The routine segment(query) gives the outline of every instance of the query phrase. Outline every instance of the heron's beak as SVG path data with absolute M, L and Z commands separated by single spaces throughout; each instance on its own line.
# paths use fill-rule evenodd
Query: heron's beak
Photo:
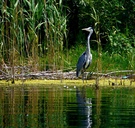
M 88 31 L 88 28 L 84 28 L 81 30 L 85 30 Z
M 89 28 L 83 28 L 82 30 L 88 31 L 89 32 L 90 31 Z

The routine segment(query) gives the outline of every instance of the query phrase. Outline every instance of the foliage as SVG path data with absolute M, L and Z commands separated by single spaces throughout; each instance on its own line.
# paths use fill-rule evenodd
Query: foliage
M 89 26 L 91 24 L 96 27 L 98 24 L 98 29 L 100 29 L 100 35 L 101 41 L 103 46 L 107 44 L 109 44 L 109 37 L 114 29 L 115 27 L 118 31 L 119 29 L 121 33 L 125 35 L 125 34 L 128 35 L 128 40 L 134 36 L 135 34 L 134 27 L 135 15 L 135 3 L 132 2 L 134 1 L 127 1 L 125 0 L 121 2 L 117 1 L 118 0 L 112 1 L 106 0 L 102 1 L 98 0 L 93 1 L 85 0 L 83 5 L 85 5 L 86 6 L 81 8 L 82 10 L 80 15 L 80 19 L 83 20 L 87 20 L 86 21 L 87 26 Z M 84 25 L 83 23 L 82 25 L 80 21 L 80 26 L 83 27 Z M 113 47 L 110 47 L 110 49 L 113 49 Z M 88 20 L 85 19 L 90 19 Z M 82 9 L 83 8 L 85 9 Z
M 59 64 L 61 65 L 62 63 L 60 60 L 63 49 L 64 38 L 66 38 L 67 29 L 66 28 L 66 16 L 64 12 L 63 14 L 63 11 L 65 7 L 62 5 L 61 0 L 59 1 L 53 1 L 51 0 L 47 1 L 43 1 L 43 0 L 39 2 L 35 0 L 30 1 L 26 0 L 22 1 L 16 0 L 18 1 L 15 0 L 11 1 L 1 1 L 1 19 L 0 32 L 1 30 L 0 43 L 1 47 L 0 50 L 1 56 L 7 64 L 12 65 L 12 64 L 23 65 L 26 63 L 30 66 L 35 70 L 39 69 L 38 63 L 39 61 L 39 56 L 44 57 L 46 61 L 45 62 L 44 64 L 52 65 L 50 66 L 54 68 L 55 68 L 55 66 Z M 23 62 L 23 58 L 27 59 L 27 61 Z M 17 61 L 20 60 L 22 61 Z M 46 67 L 45 65 L 43 66 Z
M 41 0 L 40 2 L 36 0 L 19 0 L 14 0 L 10 1 L 0 1 L 0 23 L 0 63 L 9 65 L 13 67 L 17 65 L 26 65 L 32 68 L 33 71 L 42 70 L 56 70 L 60 69 L 64 70 L 64 67 L 69 68 L 75 67 L 78 57 L 85 49 L 82 45 L 86 43 L 86 38 L 81 31 L 82 27 L 93 26 L 95 32 L 92 36 L 91 47 L 94 54 L 94 66 L 98 67 L 100 66 L 99 70 L 104 69 L 104 62 L 108 63 L 107 62 L 109 58 L 104 58 L 104 54 L 110 55 L 112 60 L 123 57 L 122 58 L 126 61 L 122 63 L 126 63 L 129 62 L 129 68 L 135 68 L 134 63 L 135 58 L 134 54 L 135 50 L 135 30 L 134 32 L 135 26 L 135 4 L 132 0 L 128 1 L 124 0 L 123 1 L 113 0 L 102 0 L 104 1 L 96 0 L 66 0 L 68 1 L 60 0 Z M 98 60 L 98 63 L 102 63 L 102 65 L 97 64 L 96 60 Z M 12 70 L 12 74 L 14 74 L 14 67 Z M 116 60 L 115 63 L 119 63 Z M 97 45 L 94 43 L 97 42 Z M 95 52 L 98 51 L 98 54 Z
M 110 45 L 108 45 L 114 49 L 111 49 L 111 52 L 120 54 L 123 53 L 133 53 L 133 49 L 132 44 L 135 43 L 131 41 L 134 41 L 132 39 L 127 37 L 126 35 L 122 33 L 118 30 L 116 30 L 112 32 L 111 33 L 108 37 L 109 37 Z
M 133 53 L 127 53 L 125 54 L 124 52 L 121 54 L 115 52 L 111 53 L 110 54 L 107 50 L 106 52 L 102 52 L 102 61 L 101 59 L 102 63 L 102 71 L 105 72 L 116 70 L 124 70 L 124 69 L 126 70 L 135 69 L 135 57 L 134 53 L 135 52 L 134 50 Z M 73 63 L 70 63 L 70 65 L 66 65 L 68 68 L 68 66 L 73 67 L 76 65 L 77 60 L 84 50 L 85 48 L 85 46 L 79 45 L 81 46 L 76 46 L 76 47 L 69 50 L 69 54 L 70 58 L 69 61 Z M 98 55 L 97 51 L 93 50 L 91 51 L 93 56 L 92 64 L 91 64 L 90 68 L 87 69 L 88 72 L 93 72 L 97 71 L 97 61 Z M 74 52 L 76 54 L 71 54 Z M 75 59 L 72 59 L 73 58 Z

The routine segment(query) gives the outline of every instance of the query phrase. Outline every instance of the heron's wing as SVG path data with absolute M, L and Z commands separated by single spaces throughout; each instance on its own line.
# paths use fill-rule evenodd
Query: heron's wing
M 86 52 L 84 52 L 79 58 L 77 65 L 77 69 L 76 72 L 77 70 L 76 75 L 79 76 L 80 75 L 82 68 L 83 70 L 84 65 L 86 62 Z
M 86 59 L 86 63 L 84 65 L 86 70 L 88 67 L 89 67 L 92 61 L 92 54 L 88 55 L 88 58 Z

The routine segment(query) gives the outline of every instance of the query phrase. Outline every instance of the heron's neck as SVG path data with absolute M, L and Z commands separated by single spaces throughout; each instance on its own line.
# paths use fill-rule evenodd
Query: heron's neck
M 90 47 L 90 38 L 92 33 L 89 33 L 87 40 L 87 51 L 90 55 L 91 52 Z

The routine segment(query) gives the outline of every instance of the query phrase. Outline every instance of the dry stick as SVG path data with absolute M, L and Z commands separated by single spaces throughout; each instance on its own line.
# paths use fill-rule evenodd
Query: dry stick
M 115 71 L 106 73 L 94 72 L 93 71 L 93 75 L 106 76 L 108 76 L 112 74 L 119 73 L 134 73 L 135 71 L 133 70 L 121 70 L 119 71 Z
M 21 77 L 29 78 L 33 77 L 35 78 L 39 78 L 43 77 L 47 79 L 59 79 L 62 74 L 63 74 L 63 78 L 66 79 L 76 79 L 75 72 L 75 70 L 73 70 L 69 72 L 64 72 L 64 74 L 61 70 L 55 71 L 57 72 L 47 71 L 42 71 L 37 73 L 33 72 L 28 72 L 28 69 L 31 70 L 25 66 L 15 66 L 14 69 L 15 71 L 21 69 L 23 70 L 23 72 L 19 74 L 16 74 L 15 72 L 14 77 L 17 78 L 23 78 Z M 102 77 L 106 76 L 104 77 L 108 76 L 111 77 L 111 74 L 120 73 L 126 73 L 126 72 L 130 73 L 134 73 L 135 71 L 133 70 L 122 70 L 120 71 L 115 71 L 106 73 L 94 72 L 93 75 L 95 76 Z M 1 72 L 5 75 L 1 76 L 4 78 L 2 79 L 13 78 L 10 75 L 2 70 L 0 70 L 0 72 Z M 7 71 L 7 69 L 11 69 L 13 67 L 6 67 L 8 66 L 4 67 Z M 98 83 L 98 79 L 99 79 L 98 77 L 97 81 Z M 87 71 L 86 73 L 88 73 Z
M 7 77 L 8 74 L 0 69 L 0 73 L 1 71 L 3 75 L 4 73 Z

